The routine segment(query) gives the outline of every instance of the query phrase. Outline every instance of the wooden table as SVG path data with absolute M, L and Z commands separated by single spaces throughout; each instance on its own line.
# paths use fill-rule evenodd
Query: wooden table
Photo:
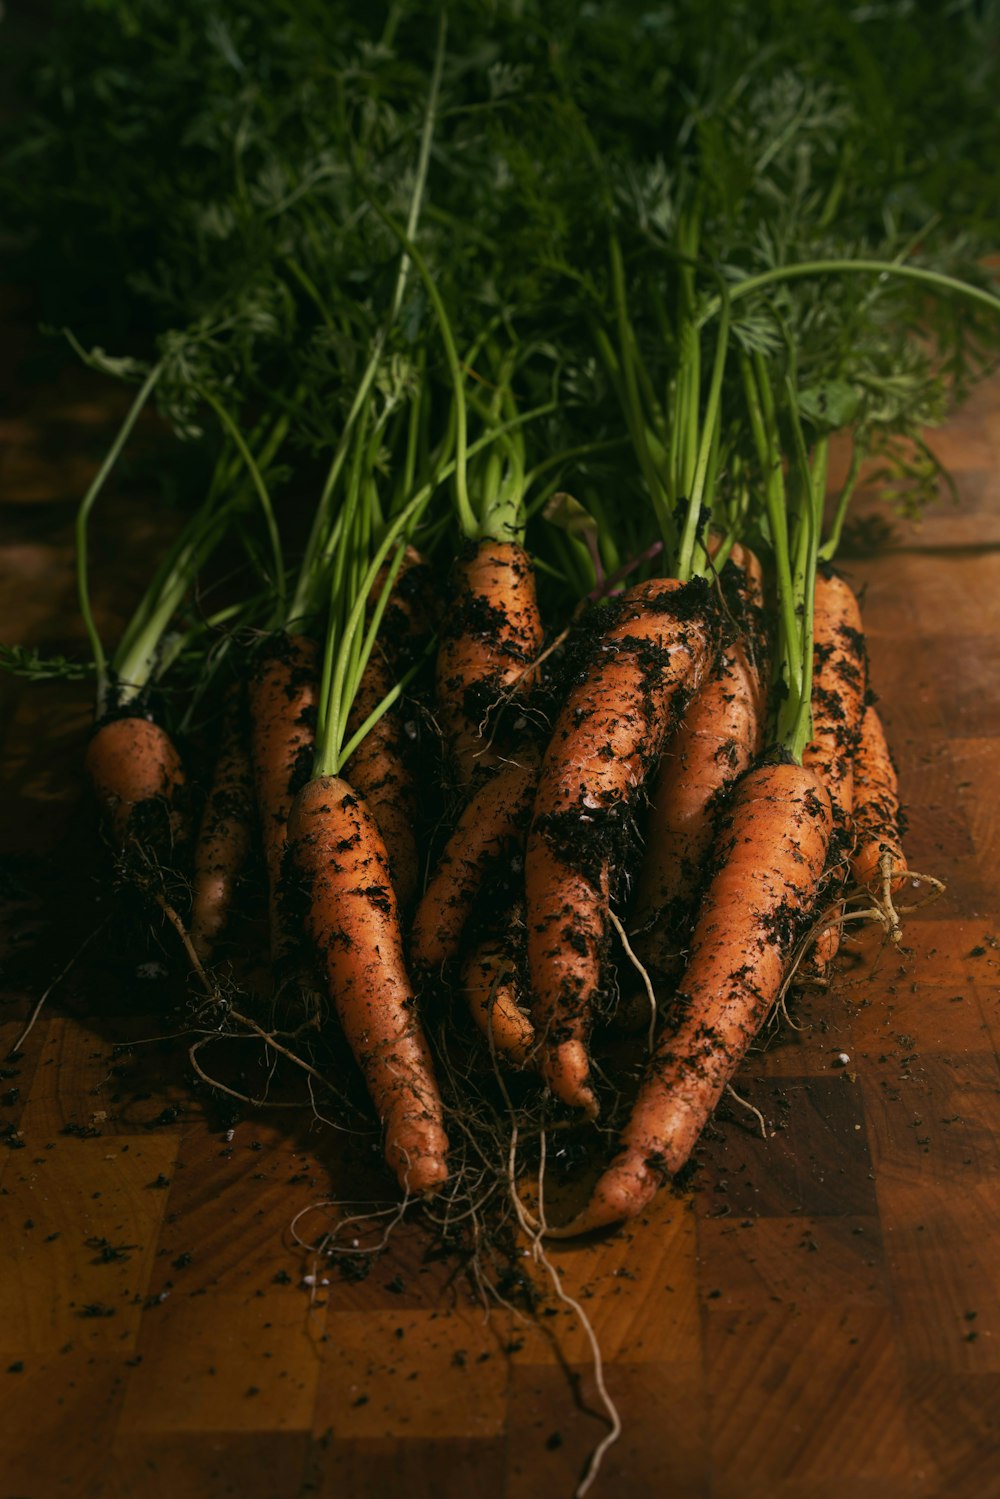
M 907 922 L 905 954 L 881 949 L 874 934 L 842 962 L 830 991 L 800 1000 L 787 1027 L 745 1065 L 737 1085 L 769 1121 L 764 1141 L 750 1115 L 728 1107 L 705 1141 L 693 1190 L 661 1199 L 633 1232 L 552 1252 L 566 1286 L 588 1308 L 624 1428 L 591 1492 L 671 1495 L 671 1499 L 985 1499 L 1000 1494 L 1000 1045 L 997 794 L 1000 789 L 1000 382 L 993 381 L 934 441 L 959 478 L 961 506 L 942 505 L 917 528 L 898 521 L 890 543 L 847 564 L 864 600 L 872 666 L 909 804 L 911 863 L 948 881 L 947 895 Z M 499 1308 L 485 1314 L 452 1264 L 424 1261 L 426 1241 L 416 1225 L 402 1224 L 366 1280 L 304 1286 L 315 1264 L 290 1238 L 292 1217 L 329 1195 L 337 1140 L 305 1116 L 246 1115 L 229 1136 L 184 1085 L 176 1041 L 158 1040 L 157 984 L 97 934 L 49 998 L 18 1059 L 3 1064 L 0 1099 L 3 1271 L 0 1280 L 0 1499 L 201 1499 L 404 1494 L 410 1499 L 569 1497 L 604 1431 L 585 1335 L 568 1311 L 526 1322 Z M 72 905 L 75 852 L 93 838 L 78 765 L 89 699 L 86 686 L 5 683 L 4 887 L 8 909 L 0 1055 L 14 1042 L 40 993 L 71 960 Z M 0 637 L 52 643 L 75 636 L 70 537 L 72 506 L 108 431 L 102 386 L 68 380 L 18 399 L 4 463 L 9 519 L 0 565 L 11 580 Z M 98 533 L 101 611 L 109 629 L 159 541 L 153 520 L 117 542 L 113 497 Z M 56 911 L 33 899 L 39 869 L 51 871 Z

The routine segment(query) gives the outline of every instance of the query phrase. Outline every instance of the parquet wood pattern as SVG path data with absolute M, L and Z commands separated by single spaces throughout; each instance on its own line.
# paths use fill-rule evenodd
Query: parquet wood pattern
M 904 953 L 882 951 L 871 933 L 849 944 L 829 992 L 803 994 L 787 1026 L 749 1059 L 736 1086 L 768 1119 L 766 1141 L 749 1115 L 727 1103 L 706 1138 L 692 1189 L 658 1201 L 643 1223 L 606 1241 L 557 1250 L 565 1290 L 585 1300 L 625 1426 L 593 1492 L 695 1499 L 998 1499 L 1000 1491 L 1000 926 L 996 874 L 1000 844 L 1000 381 L 994 380 L 932 441 L 959 478 L 960 506 L 942 506 L 917 527 L 895 519 L 889 544 L 845 563 L 864 598 L 871 662 L 910 811 L 910 861 L 948 881 L 947 894 L 907 921 Z M 338 1189 L 338 1142 L 299 1114 L 246 1116 L 228 1132 L 185 1083 L 183 1046 L 164 1032 L 160 978 L 143 978 L 114 949 L 109 925 L 51 998 L 20 1056 L 0 1064 L 0 1499 L 223 1499 L 360 1499 L 397 1491 L 412 1499 L 568 1497 L 603 1430 L 585 1338 L 565 1308 L 533 1325 L 499 1308 L 486 1317 L 452 1266 L 426 1261 L 420 1230 L 403 1224 L 367 1280 L 304 1286 L 316 1264 L 295 1245 L 289 1225 Z M 3 1054 L 70 951 L 18 877 L 19 861 L 91 839 L 78 761 L 88 713 L 86 687 L 1 681 L 6 923 L 0 993 Z M 71 512 L 110 419 L 91 383 L 67 378 L 39 392 L 14 392 L 0 472 L 6 495 L 1 637 L 56 646 L 75 637 L 70 544 Z M 111 633 L 163 538 L 153 517 L 121 539 L 128 493 L 103 509 L 95 539 L 101 615 Z

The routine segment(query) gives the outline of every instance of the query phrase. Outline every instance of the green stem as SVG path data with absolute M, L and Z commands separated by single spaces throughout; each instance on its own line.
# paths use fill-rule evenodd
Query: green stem
M 151 369 L 136 396 L 114 440 L 80 504 L 75 523 L 76 571 L 79 607 L 93 655 L 97 687 L 97 717 L 101 718 L 107 706 L 108 676 L 107 659 L 92 612 L 88 571 L 88 525 L 90 513 L 108 478 L 116 464 L 141 412 L 147 403 L 163 371 L 162 362 Z
M 855 437 L 849 468 L 838 499 L 830 534 L 819 550 L 819 560 L 825 562 L 831 561 L 838 549 L 846 516 L 858 482 L 861 466 L 866 452 L 862 445 Z
M 409 253 L 404 253 L 400 261 L 387 319 L 374 341 L 371 354 L 333 456 L 306 545 L 295 590 L 286 624 L 290 627 L 313 612 L 330 552 L 331 513 L 336 485 L 346 457 L 353 426 L 366 401 L 379 369 L 385 344 L 402 302 L 409 271 Z M 417 229 L 425 189 L 443 68 L 447 30 L 447 15 L 443 8 L 439 16 L 437 44 L 423 123 L 414 185 L 407 221 L 407 240 L 412 241 Z
M 463 376 L 453 332 L 442 298 L 423 256 L 409 237 L 403 233 L 374 197 L 370 203 L 376 214 L 398 238 L 418 271 L 438 322 L 452 386 L 455 421 L 455 501 L 458 520 L 464 536 L 469 539 L 475 538 L 479 531 L 479 522 L 469 500 L 467 478 L 469 449 L 468 438 L 468 417 Z
M 1000 297 L 946 274 L 904 264 L 874 259 L 829 259 L 778 266 L 736 282 L 729 290 L 729 302 L 734 302 L 768 286 L 785 281 L 821 275 L 847 273 L 887 275 L 909 280 L 940 291 L 960 295 L 1000 314 Z M 701 317 L 702 325 L 719 312 L 724 300 L 718 296 L 708 303 Z
M 283 617 L 286 595 L 286 585 L 283 555 L 279 531 L 271 500 L 260 469 L 239 428 L 228 411 L 209 388 L 197 387 L 198 393 L 212 408 L 236 447 L 247 470 L 261 506 L 271 552 L 278 618 Z

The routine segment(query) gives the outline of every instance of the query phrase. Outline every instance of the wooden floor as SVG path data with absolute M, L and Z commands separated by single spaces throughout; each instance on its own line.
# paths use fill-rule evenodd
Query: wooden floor
M 679 1499 L 981 1499 L 1000 1496 L 1000 929 L 996 876 L 1000 854 L 1000 383 L 995 382 L 935 440 L 958 475 L 962 499 L 847 564 L 864 597 L 872 665 L 910 808 L 910 862 L 948 881 L 947 895 L 906 924 L 906 954 L 881 951 L 873 937 L 843 963 L 831 991 L 798 1004 L 795 1024 L 745 1066 L 737 1087 L 767 1116 L 767 1141 L 738 1109 L 719 1118 L 687 1197 L 664 1196 L 636 1231 L 555 1253 L 565 1287 L 584 1299 L 625 1428 L 592 1493 L 664 1494 Z M 338 1144 L 331 1132 L 298 1116 L 246 1116 L 229 1133 L 186 1086 L 178 1042 L 163 1034 L 159 971 L 140 973 L 109 948 L 92 887 L 53 914 L 35 896 L 39 867 L 65 889 L 65 853 L 92 839 L 77 762 L 88 715 L 86 685 L 4 686 L 3 893 L 7 904 L 0 1059 L 44 989 L 74 956 L 84 918 L 90 946 L 53 992 L 19 1056 L 0 1062 L 0 1499 L 357 1498 L 397 1491 L 412 1499 L 569 1497 L 604 1430 L 586 1342 L 569 1313 L 524 1322 L 501 1310 L 486 1317 L 451 1264 L 423 1261 L 425 1242 L 417 1226 L 403 1225 L 366 1280 L 304 1285 L 315 1267 L 290 1232 L 320 1233 Z M 73 638 L 70 509 L 106 432 L 106 412 L 72 382 L 22 404 L 6 430 L 3 637 L 50 643 Z M 157 542 L 155 524 L 117 542 L 113 501 L 99 533 L 105 619 L 121 609 Z

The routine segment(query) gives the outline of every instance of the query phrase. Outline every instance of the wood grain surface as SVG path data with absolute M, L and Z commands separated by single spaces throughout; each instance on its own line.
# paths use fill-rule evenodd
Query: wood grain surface
M 947 881 L 947 894 L 906 922 L 904 952 L 883 949 L 874 933 L 848 945 L 828 992 L 805 994 L 736 1081 L 768 1121 L 765 1141 L 752 1115 L 727 1104 L 703 1144 L 692 1188 L 661 1200 L 630 1232 L 553 1252 L 565 1287 L 588 1308 L 624 1428 L 591 1493 L 701 1499 L 981 1499 L 1000 1496 L 1000 927 L 996 881 L 1000 852 L 1000 381 L 991 382 L 932 442 L 958 477 L 960 505 L 942 504 L 917 527 L 894 518 L 867 492 L 847 572 L 863 594 L 871 662 L 910 814 L 910 863 Z M 322 1230 L 325 1200 L 343 1190 L 338 1137 L 303 1111 L 245 1112 L 231 1131 L 186 1083 L 185 1047 L 163 1020 L 173 954 L 145 971 L 115 945 L 86 852 L 96 840 L 79 767 L 89 708 L 87 684 L 20 685 L 7 678 L 2 691 L 3 956 L 0 1055 L 3 1059 L 43 991 L 66 969 L 19 1054 L 0 1062 L 0 1499 L 222 1499 L 364 1498 L 397 1491 L 411 1499 L 568 1499 L 605 1428 L 583 1331 L 566 1309 L 529 1322 L 500 1307 L 486 1315 L 457 1267 L 431 1258 L 418 1223 L 402 1223 L 365 1280 L 341 1279 L 296 1246 L 293 1219 L 306 1239 Z M 100 382 L 62 374 L 56 382 L 12 387 L 3 436 L 2 638 L 58 648 L 78 641 L 72 581 L 71 510 L 109 433 L 109 408 Z M 112 634 L 164 539 L 155 512 L 135 514 L 141 474 L 107 497 L 95 534 L 100 618 Z

